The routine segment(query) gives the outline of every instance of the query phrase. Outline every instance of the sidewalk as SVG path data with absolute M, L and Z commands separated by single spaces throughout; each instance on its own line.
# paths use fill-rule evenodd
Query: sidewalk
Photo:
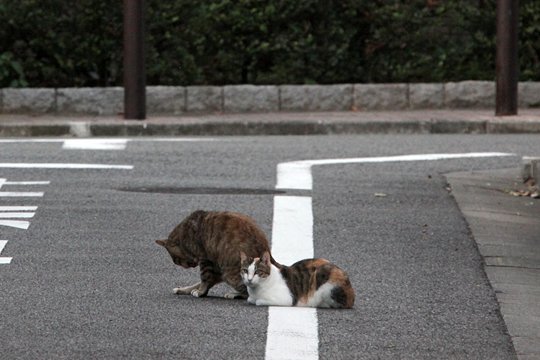
M 519 169 L 508 169 L 491 171 L 455 173 L 447 174 L 447 179 L 460 209 L 469 225 L 474 239 L 484 260 L 484 268 L 500 306 L 500 310 L 512 340 L 519 359 L 540 359 L 540 199 L 512 196 L 509 191 L 525 188 L 519 176 Z
M 522 109 L 517 116 L 495 117 L 492 109 L 484 110 L 430 110 L 331 112 L 292 112 L 190 115 L 163 117 L 153 116 L 143 121 L 125 120 L 120 116 L 104 116 L 100 117 L 80 116 L 60 116 L 44 115 L 40 116 L 0 114 L 0 137 L 39 136 L 73 136 L 78 137 L 101 136 L 181 136 L 256 135 L 295 135 L 401 133 L 408 134 L 473 133 L 485 134 L 506 133 L 540 133 L 540 109 Z

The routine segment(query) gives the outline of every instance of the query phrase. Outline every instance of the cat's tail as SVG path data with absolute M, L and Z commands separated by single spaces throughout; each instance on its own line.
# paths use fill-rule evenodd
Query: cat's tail
M 280 270 L 285 266 L 281 264 L 276 261 L 270 253 L 270 259 L 271 263 L 275 266 Z

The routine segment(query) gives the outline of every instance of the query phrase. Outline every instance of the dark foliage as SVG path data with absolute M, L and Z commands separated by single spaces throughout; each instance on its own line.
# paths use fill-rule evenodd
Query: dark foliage
M 168 1 L 146 0 L 147 83 L 151 85 L 252 84 L 287 84 L 382 82 L 429 82 L 494 79 L 495 57 L 495 0 L 374 0 L 312 0 L 298 1 L 276 0 L 175 0 Z M 117 0 L 0 0 L 0 87 L 24 87 L 110 86 L 122 84 L 122 2 Z M 536 0 L 520 0 L 520 80 L 540 80 L 540 2 Z

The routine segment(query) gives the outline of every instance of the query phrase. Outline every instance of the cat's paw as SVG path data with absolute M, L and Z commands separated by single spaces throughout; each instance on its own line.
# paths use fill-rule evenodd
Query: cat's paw
M 262 299 L 257 299 L 255 302 L 256 305 L 259 306 L 270 306 L 274 305 L 267 301 Z
M 175 288 L 173 289 L 173 293 L 180 295 L 188 295 L 192 293 L 192 288 L 190 287 L 178 287 L 180 288 Z
M 202 292 L 198 289 L 194 289 L 191 291 L 191 295 L 195 297 L 201 297 L 203 296 Z
M 256 302 L 252 297 L 248 297 L 247 301 L 250 305 L 251 304 L 255 305 L 256 303 Z
M 200 283 L 198 283 L 196 284 L 190 286 L 173 288 L 173 292 L 176 294 L 183 295 L 190 295 L 193 290 L 199 287 Z
M 225 299 L 234 299 L 241 294 L 236 292 L 232 292 L 230 293 L 226 293 L 224 296 Z

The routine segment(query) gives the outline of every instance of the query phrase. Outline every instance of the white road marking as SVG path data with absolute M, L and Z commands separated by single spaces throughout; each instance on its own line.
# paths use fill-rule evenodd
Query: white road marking
M 0 211 L 36 211 L 38 207 L 36 206 L 0 206 Z
M 405 162 L 414 161 L 429 161 L 449 159 L 470 158 L 493 157 L 511 156 L 516 154 L 493 152 L 477 152 L 475 153 L 437 154 L 421 154 L 394 156 L 333 159 L 311 160 L 305 160 L 281 163 L 277 167 L 277 182 L 276 189 L 287 189 L 312 190 L 312 180 L 311 167 L 317 165 L 344 164 L 363 163 Z
M 0 220 L 0 226 L 12 227 L 15 228 L 27 230 L 29 228 L 30 224 L 30 222 L 29 221 L 17 220 Z
M 34 185 L 49 185 L 51 181 L 8 181 L 4 178 L 0 178 L 0 188 L 4 185 L 19 185 L 23 186 Z
M 0 265 L 5 264 L 10 264 L 12 257 L 0 257 Z M 0 254 L 1 254 L 6 244 L 7 244 L 7 240 L 0 240 Z
M 280 263 L 287 265 L 291 265 L 295 262 L 307 258 L 312 258 L 314 253 L 313 248 L 313 228 L 312 201 L 311 197 L 303 196 L 274 196 L 274 214 L 272 232 L 272 253 L 274 258 Z
M 0 226 L 9 227 L 26 230 L 30 227 L 30 222 L 25 220 L 17 220 L 20 219 L 29 219 L 33 218 L 38 207 L 36 206 L 0 206 Z M 49 185 L 51 181 L 8 181 L 4 178 L 0 178 L 0 189 L 5 185 L 26 186 L 45 185 Z M 42 192 L 16 192 L 0 191 L 0 197 L 41 197 L 45 194 Z M 0 264 L 10 264 L 12 259 L 11 257 L 0 257 Z M 0 252 L 1 252 L 8 240 L 0 240 Z
M 0 197 L 43 197 L 44 193 L 42 192 L 1 192 L 0 190 Z
M 13 218 L 34 218 L 32 217 L 36 214 L 33 212 L 0 212 L 0 219 Z
M 72 163 L 0 163 L 0 168 L 32 169 L 86 169 L 109 170 L 131 170 L 134 168 L 133 165 L 118 165 L 96 164 Z
M 318 326 L 316 308 L 290 307 L 269 307 L 268 326 L 267 338 L 265 356 L 265 360 L 286 360 L 284 359 L 299 360 L 318 359 Z
M 90 138 L 86 139 L 69 139 L 64 141 L 62 147 L 63 149 L 78 150 L 125 150 L 128 140 L 129 139 L 115 138 L 106 139 L 100 138 Z
M 318 329 L 316 308 L 282 307 L 270 306 L 268 310 L 268 324 L 265 359 L 270 360 L 280 359 L 313 360 L 318 359 Z M 272 255 L 278 262 L 289 265 L 301 259 L 313 257 L 313 221 L 311 197 L 291 196 L 274 196 L 274 214 L 272 232 Z
M 50 181 L 5 181 L 2 183 L 0 183 L 0 185 L 43 185 L 49 185 L 50 183 Z
M 316 308 L 279 307 L 269 307 L 268 328 L 265 359 L 318 359 L 318 325 Z M 274 214 L 272 234 L 272 253 L 276 261 L 290 264 L 298 260 L 314 257 L 313 240 L 313 217 L 311 197 L 287 196 L 274 196 Z M 407 161 L 428 161 L 448 159 L 510 156 L 515 154 L 493 152 L 487 153 L 438 154 L 425 154 L 394 156 L 336 159 L 308 160 L 280 163 L 277 167 L 277 189 L 291 189 L 312 190 L 312 179 L 311 168 L 315 165 L 346 164 L 359 163 L 377 163 Z

